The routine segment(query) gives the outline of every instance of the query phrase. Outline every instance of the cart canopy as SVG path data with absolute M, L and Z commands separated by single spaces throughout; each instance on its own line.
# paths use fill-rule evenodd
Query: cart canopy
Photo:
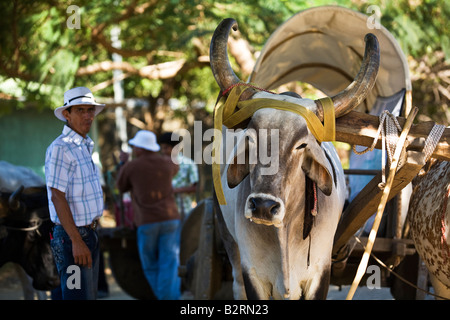
M 397 42 L 387 29 L 380 25 L 375 29 L 373 17 L 345 8 L 337 6 L 322 6 L 302 11 L 293 16 L 279 27 L 268 39 L 248 81 L 270 90 L 274 90 L 284 84 L 294 81 L 306 82 L 330 96 L 335 94 L 344 89 L 352 82 L 360 68 L 365 48 L 364 36 L 368 33 L 376 34 L 380 44 L 380 66 L 377 81 L 372 91 L 356 110 L 366 112 L 370 111 L 378 97 L 389 97 L 401 91 L 406 92 L 412 90 L 407 62 L 403 53 Z

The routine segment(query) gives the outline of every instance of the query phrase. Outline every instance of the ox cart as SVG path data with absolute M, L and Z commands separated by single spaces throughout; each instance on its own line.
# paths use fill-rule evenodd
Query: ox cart
M 295 88 L 296 81 L 309 83 L 328 96 L 332 96 L 350 84 L 358 72 L 364 52 L 363 37 L 368 32 L 375 34 L 380 44 L 381 61 L 376 82 L 372 90 L 356 109 L 336 120 L 336 141 L 370 148 L 379 135 L 380 115 L 385 109 L 395 116 L 402 128 L 411 125 L 412 118 L 407 116 L 417 111 L 412 107 L 409 71 L 405 56 L 393 36 L 383 26 L 371 26 L 367 16 L 350 10 L 338 7 L 319 7 L 300 12 L 281 25 L 267 41 L 248 81 L 268 90 L 275 90 L 281 87 Z M 337 285 L 347 285 L 352 283 L 369 237 L 373 217 L 379 207 L 380 201 L 388 201 L 383 213 L 377 238 L 371 252 L 387 266 L 381 270 L 381 286 L 390 287 L 392 295 L 397 299 L 419 299 L 424 297 L 424 293 L 415 287 L 405 284 L 405 280 L 427 290 L 427 271 L 418 257 L 412 240 L 409 236 L 406 216 L 412 180 L 424 166 L 429 157 L 449 161 L 450 157 L 450 129 L 446 128 L 439 139 L 425 156 L 424 147 L 430 142 L 427 138 L 435 123 L 427 122 L 412 125 L 405 137 L 405 150 L 395 175 L 391 174 L 390 191 L 384 193 L 380 183 L 385 183 L 381 167 L 381 140 L 374 145 L 375 150 L 365 155 L 350 155 L 350 168 L 344 171 L 349 182 L 349 203 L 345 207 L 340 219 L 334 239 L 332 257 L 331 283 Z M 180 260 L 180 272 L 184 288 L 191 291 L 196 299 L 209 299 L 232 298 L 232 270 L 220 235 L 212 197 L 201 201 L 184 223 L 181 235 Z M 369 263 L 379 265 L 371 256 Z M 394 269 L 399 277 L 391 275 Z
M 345 8 L 324 6 L 299 12 L 278 28 L 267 41 L 248 81 L 266 90 L 288 89 L 295 92 L 298 82 L 308 83 L 329 97 L 348 87 L 358 72 L 364 53 L 364 35 L 369 32 L 373 33 L 379 41 L 381 60 L 375 85 L 356 109 L 337 119 L 335 125 L 335 140 L 360 147 L 374 147 L 374 151 L 361 155 L 351 154 L 349 168 L 344 170 L 348 183 L 348 202 L 341 215 L 334 238 L 332 253 L 331 284 L 340 285 L 351 285 L 366 246 L 369 242 L 369 231 L 374 223 L 373 218 L 381 202 L 389 200 L 385 207 L 372 253 L 387 266 L 381 269 L 380 286 L 391 288 L 392 295 L 397 299 L 422 299 L 424 295 L 423 291 L 404 283 L 405 280 L 420 288 L 427 288 L 427 271 L 416 252 L 406 218 L 411 182 L 425 165 L 428 157 L 450 161 L 450 129 L 445 129 L 441 137 L 425 156 L 424 148 L 429 142 L 427 138 L 435 123 L 430 122 L 411 125 L 412 114 L 411 87 L 408 66 L 404 55 L 394 37 L 381 25 L 371 25 L 367 16 Z M 190 213 L 184 222 L 181 230 L 179 275 L 182 279 L 182 289 L 193 293 L 195 299 L 232 299 L 232 268 L 219 229 L 213 198 L 204 198 Z M 142 273 L 136 248 L 135 233 L 131 228 L 122 227 L 103 231 L 102 237 L 110 254 L 110 264 L 117 282 L 129 294 L 138 299 L 151 299 L 155 298 Z M 396 174 L 382 175 L 382 139 L 372 146 L 373 142 L 379 137 L 380 114 L 385 110 L 395 116 L 401 128 L 409 127 L 409 131 L 405 137 L 405 147 Z M 380 182 L 387 183 L 392 187 L 385 194 Z M 372 256 L 368 263 L 378 265 Z M 393 276 L 392 269 L 401 277 Z M 360 283 L 365 284 L 364 277 Z

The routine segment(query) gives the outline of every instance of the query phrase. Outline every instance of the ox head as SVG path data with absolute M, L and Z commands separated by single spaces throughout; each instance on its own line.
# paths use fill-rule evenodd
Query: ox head
M 327 158 L 320 145 L 308 128 L 305 119 L 298 115 L 291 112 L 272 109 L 260 109 L 254 113 L 247 125 L 248 132 L 258 132 L 263 129 L 270 133 L 272 128 L 279 131 L 279 164 L 278 171 L 273 175 L 264 175 L 260 172 L 265 169 L 264 165 L 257 163 L 253 165 L 248 163 L 241 164 L 234 162 L 229 165 L 227 175 L 229 187 L 236 187 L 245 177 L 250 176 L 251 193 L 245 203 L 245 216 L 258 223 L 280 226 L 285 218 L 285 212 L 302 210 L 305 202 L 299 201 L 301 197 L 306 197 L 304 187 L 308 188 L 308 183 L 312 182 L 324 195 L 330 195 L 333 187 L 333 171 Z M 372 33 L 365 36 L 366 45 L 365 52 L 360 70 L 353 82 L 345 89 L 331 98 L 335 109 L 335 116 L 339 117 L 348 113 L 362 102 L 375 83 L 379 65 L 379 48 L 377 39 Z M 220 96 L 227 93 L 231 87 L 241 82 L 232 69 L 229 62 L 227 50 L 228 35 L 231 29 L 237 30 L 237 22 L 232 19 L 225 19 L 219 24 L 212 38 L 210 50 L 210 58 L 212 71 L 220 89 Z M 323 107 L 319 100 L 303 99 L 294 93 L 273 94 L 265 92 L 260 92 L 249 86 L 240 97 L 240 101 L 258 98 L 262 98 L 286 101 L 306 107 L 315 112 L 319 119 L 323 121 Z M 246 145 L 247 149 L 261 137 L 252 137 L 250 133 Z M 266 140 L 267 149 L 271 150 L 271 138 Z
M 289 223 L 294 216 L 290 215 L 285 216 L 285 212 L 302 212 L 305 204 L 304 198 L 310 200 L 305 193 L 313 190 L 313 182 L 317 189 L 327 196 L 331 194 L 334 181 L 333 170 L 328 159 L 315 138 L 309 131 L 303 118 L 291 112 L 271 109 L 261 109 L 254 113 L 247 127 L 246 136 L 243 142 L 246 146 L 241 149 L 245 154 L 245 161 L 239 162 L 239 153 L 228 166 L 227 177 L 228 187 L 233 188 L 240 184 L 245 178 L 249 176 L 251 191 L 245 202 L 245 217 L 256 223 L 280 227 L 284 222 Z M 268 153 L 275 155 L 269 158 L 275 161 L 276 165 L 267 161 L 261 164 L 261 157 L 255 156 L 259 160 L 255 162 L 249 161 L 252 152 L 261 153 L 262 146 L 266 146 Z
M 23 186 L 12 193 L 0 192 L 0 205 L 1 227 L 5 231 L 0 240 L 0 266 L 9 261 L 20 264 L 26 272 L 33 280 L 32 284 L 35 289 L 42 290 L 49 290 L 54 288 L 59 285 L 59 278 L 50 245 L 50 234 L 53 224 L 50 220 L 47 197 L 46 188 L 30 188 L 24 189 Z

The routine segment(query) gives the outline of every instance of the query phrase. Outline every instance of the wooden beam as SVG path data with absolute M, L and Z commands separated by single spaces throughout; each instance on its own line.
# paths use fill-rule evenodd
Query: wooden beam
M 381 171 L 359 193 L 346 209 L 343 213 L 335 235 L 333 249 L 333 257 L 343 252 L 339 250 L 344 247 L 351 238 L 376 211 L 382 195 L 382 190 L 378 187 L 381 180 Z M 406 163 L 397 171 L 388 200 L 392 199 L 400 191 L 414 178 L 425 164 L 424 153 L 413 151 L 408 151 L 407 156 Z M 339 260 L 339 256 L 335 259 Z
M 373 253 L 376 254 L 384 253 L 385 254 L 400 254 L 401 256 L 410 255 L 414 254 L 416 251 L 414 247 L 414 241 L 411 239 L 401 239 L 389 238 L 377 237 L 373 249 Z M 364 247 L 358 244 L 357 244 L 352 252 L 353 256 L 360 257 L 364 252 L 364 248 L 367 244 L 368 240 L 368 237 L 358 237 Z M 399 250 L 394 248 L 397 247 L 403 247 Z M 401 252 L 393 252 L 396 250 Z
M 354 145 L 358 145 L 367 147 L 371 146 L 376 135 L 379 124 L 379 117 L 355 111 L 353 111 L 342 117 L 336 119 L 336 141 L 345 142 Z M 425 140 L 435 123 L 433 122 L 422 122 L 412 126 L 407 139 L 407 150 L 416 151 L 422 151 L 424 146 Z M 435 159 L 450 161 L 450 128 L 446 128 L 437 146 L 432 155 Z M 406 119 L 402 117 L 396 117 L 400 124 L 403 128 Z M 381 149 L 381 138 L 376 145 L 376 149 Z

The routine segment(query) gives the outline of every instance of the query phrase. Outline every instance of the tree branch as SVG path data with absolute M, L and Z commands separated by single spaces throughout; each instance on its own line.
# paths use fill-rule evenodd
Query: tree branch
M 84 76 L 94 74 L 98 72 L 105 72 L 115 70 L 121 70 L 131 74 L 150 79 L 167 79 L 175 77 L 178 73 L 178 72 L 184 68 L 191 69 L 191 68 L 204 65 L 205 66 L 209 65 L 209 60 L 207 57 L 201 56 L 194 62 L 188 62 L 184 59 L 181 59 L 163 63 L 146 66 L 138 69 L 131 64 L 125 61 L 120 62 L 106 61 L 93 64 L 89 66 L 79 68 L 75 76 Z
M 146 56 L 152 53 L 154 51 L 152 50 L 132 50 L 128 49 L 116 48 L 112 46 L 111 42 L 106 39 L 103 34 L 99 33 L 94 33 L 93 31 L 92 36 L 93 40 L 94 40 L 101 44 L 108 52 L 112 53 L 116 53 L 124 57 Z
M 255 64 L 255 61 L 252 54 L 250 45 L 247 40 L 243 39 L 239 31 L 236 32 L 238 33 L 234 33 L 232 37 L 229 37 L 228 43 L 229 47 L 229 51 L 232 56 L 236 59 L 236 61 L 240 67 L 240 71 L 244 79 L 243 80 L 247 79 L 250 75 L 252 71 Z
M 79 68 L 75 76 L 83 76 L 93 74 L 99 72 L 105 72 L 115 70 L 121 70 L 131 74 L 139 75 L 139 76 L 150 79 L 166 79 L 174 77 L 181 68 L 182 68 L 186 61 L 185 59 L 181 59 L 177 60 L 153 65 L 149 65 L 138 69 L 129 63 L 124 61 L 121 62 L 105 61 L 98 63 L 85 67 Z
M 130 50 L 118 48 L 113 47 L 111 43 L 103 34 L 104 29 L 109 25 L 117 24 L 136 15 L 143 14 L 147 9 L 155 4 L 158 0 L 148 2 L 136 7 L 137 0 L 133 2 L 128 8 L 123 11 L 121 15 L 112 21 L 102 23 L 95 27 L 91 27 L 92 31 L 92 39 L 98 42 L 105 47 L 106 50 L 111 53 L 115 53 L 119 54 L 124 57 L 145 56 L 152 53 L 154 50 Z

